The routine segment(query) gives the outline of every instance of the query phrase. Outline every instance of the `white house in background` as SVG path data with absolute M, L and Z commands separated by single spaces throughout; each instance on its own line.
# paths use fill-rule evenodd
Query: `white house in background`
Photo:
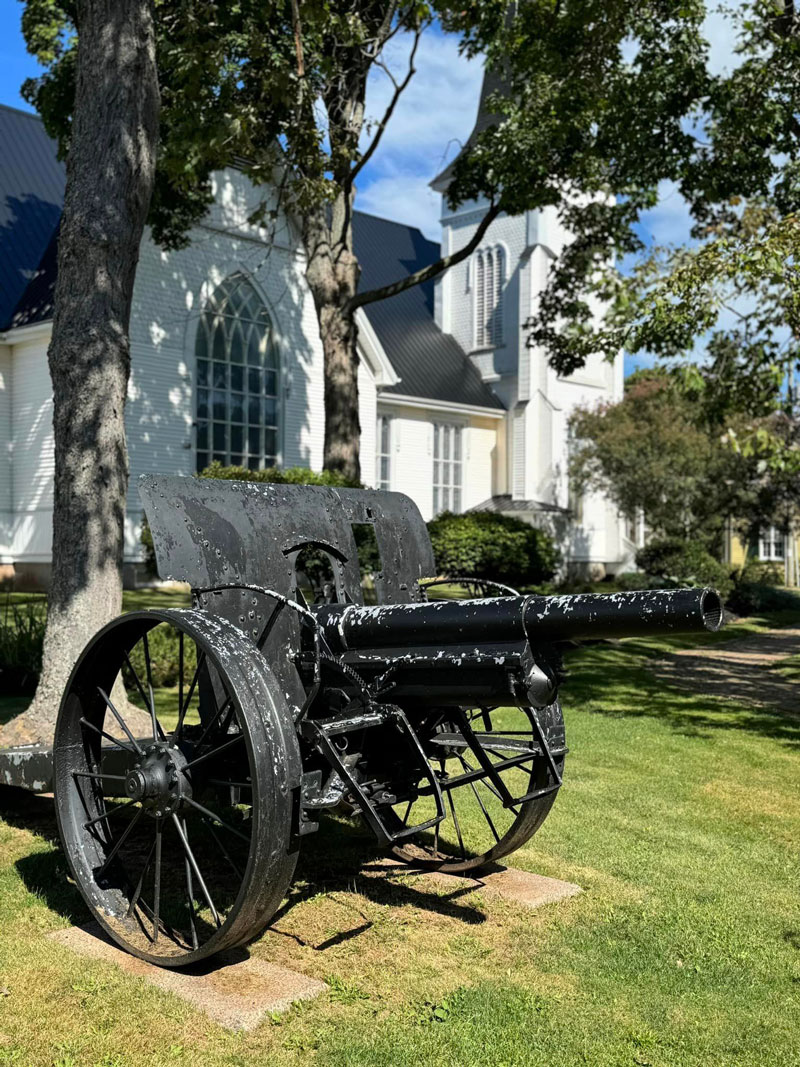
M 411 495 L 427 519 L 443 510 L 494 510 L 553 527 L 569 564 L 597 576 L 628 566 L 632 548 L 614 508 L 599 495 L 573 502 L 567 481 L 567 417 L 574 406 L 622 396 L 622 366 L 598 360 L 567 380 L 552 372 L 542 352 L 526 348 L 523 328 L 565 237 L 551 212 L 495 220 L 478 252 L 442 277 L 359 312 L 361 455 L 364 481 Z M 132 374 L 126 414 L 132 486 L 127 504 L 125 554 L 130 576 L 142 558 L 137 477 L 144 472 L 194 473 L 212 459 L 257 467 L 305 465 L 320 470 L 323 444 L 323 358 L 313 303 L 304 279 L 302 247 L 294 220 L 282 217 L 272 235 L 246 222 L 259 195 L 239 171 L 230 168 L 215 175 L 215 202 L 186 249 L 166 254 L 145 237 L 136 281 L 131 326 Z M 46 582 L 49 571 L 53 488 L 52 401 L 46 354 L 51 328 L 56 239 L 65 175 L 38 117 L 0 106 L 0 577 L 16 576 L 18 582 Z M 355 218 L 355 241 L 366 287 L 377 286 L 438 259 L 441 249 L 416 229 L 360 213 Z M 442 215 L 444 252 L 468 242 L 486 207 L 474 202 Z M 436 181 L 445 189 L 447 172 Z

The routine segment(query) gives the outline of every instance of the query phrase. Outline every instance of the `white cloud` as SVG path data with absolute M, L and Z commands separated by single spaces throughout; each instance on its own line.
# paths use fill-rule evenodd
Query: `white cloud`
M 703 32 L 709 44 L 709 69 L 714 74 L 728 73 L 739 65 L 741 59 L 735 52 L 738 35 L 740 17 L 745 9 L 739 0 L 728 0 L 728 2 L 713 7 L 706 16 L 703 25 Z
M 417 226 L 432 239 L 439 240 L 440 198 L 427 185 L 456 153 L 469 135 L 475 120 L 482 78 L 481 60 L 468 60 L 458 54 L 458 39 L 432 28 L 423 35 L 416 57 L 416 72 L 400 100 L 382 138 L 380 145 L 358 184 L 357 208 Z M 381 69 L 373 69 L 368 85 L 367 116 L 376 122 L 382 118 L 393 91 L 391 80 Z M 410 39 L 407 35 L 394 41 L 387 51 L 386 62 L 399 82 L 407 69 Z
M 440 196 L 429 187 L 429 176 L 400 171 L 395 174 L 386 174 L 372 181 L 368 187 L 358 193 L 356 206 L 360 210 L 402 223 L 417 226 L 429 240 L 440 241 Z

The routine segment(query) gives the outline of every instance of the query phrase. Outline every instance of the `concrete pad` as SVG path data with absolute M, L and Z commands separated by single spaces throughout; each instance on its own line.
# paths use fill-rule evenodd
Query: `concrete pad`
M 393 859 L 388 858 L 374 865 L 374 870 L 380 870 L 388 876 L 413 874 L 416 878 L 415 887 L 424 891 L 426 888 L 435 893 L 481 891 L 527 908 L 535 908 L 575 896 L 583 891 L 581 887 L 575 884 L 496 864 L 490 869 L 475 877 L 447 874 L 416 869 Z
M 161 989 L 177 995 L 221 1025 L 232 1030 L 250 1030 L 258 1026 L 266 1015 L 287 1010 L 293 1002 L 314 998 L 328 988 L 323 982 L 280 966 L 239 953 L 222 954 L 200 973 L 156 967 L 121 950 L 107 938 L 97 923 L 92 922 L 83 927 L 74 927 L 49 934 L 51 939 L 85 957 L 115 964 L 128 974 L 142 978 Z

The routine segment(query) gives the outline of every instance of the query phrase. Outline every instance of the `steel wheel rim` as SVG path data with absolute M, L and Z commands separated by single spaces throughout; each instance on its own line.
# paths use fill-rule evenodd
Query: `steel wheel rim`
M 458 855 L 440 848 L 440 835 L 428 830 L 420 842 L 414 840 L 396 845 L 392 851 L 397 858 L 412 867 L 455 874 L 479 870 L 489 866 L 520 848 L 536 833 L 552 807 L 557 794 L 555 790 L 544 796 L 525 801 L 511 809 L 512 815 L 500 829 L 496 824 L 497 820 L 492 817 L 494 843 L 488 848 L 469 849 L 464 826 L 457 831 Z M 469 797 L 474 807 L 485 807 L 494 815 L 498 809 L 497 797 L 492 809 L 486 801 L 486 783 L 476 779 L 475 783 L 460 785 L 445 794 L 446 823 L 453 821 L 454 829 L 458 824 L 458 803 L 455 796 Z M 564 767 L 563 720 L 560 705 L 556 703 L 537 713 L 549 745 L 561 749 L 561 754 L 554 758 L 560 776 Z M 541 788 L 553 781 L 543 757 L 533 760 L 527 779 L 527 789 Z M 395 809 L 396 826 L 414 822 L 412 809 L 405 818 Z M 468 769 L 477 769 L 471 752 Z M 483 789 L 483 801 L 478 799 Z
M 268 780 L 273 762 L 262 758 L 269 741 L 281 748 L 280 730 L 268 731 L 255 692 L 266 668 L 253 648 L 236 628 L 198 611 L 133 612 L 111 623 L 93 639 L 78 662 L 66 690 L 56 730 L 55 761 L 56 805 L 61 836 L 73 875 L 97 922 L 126 950 L 154 964 L 169 967 L 187 966 L 248 941 L 262 932 L 266 910 L 274 910 L 274 901 L 260 883 L 276 869 L 269 857 L 275 842 L 265 840 L 270 820 L 265 817 L 264 805 L 275 794 Z M 107 879 L 125 853 L 126 841 L 108 861 L 118 836 L 98 841 L 85 825 L 109 799 L 92 778 L 90 791 L 75 784 L 83 775 L 97 773 L 89 764 L 93 754 L 106 759 L 109 746 L 98 744 L 95 733 L 76 721 L 77 712 L 89 711 L 97 719 L 98 699 L 91 693 L 100 658 L 117 642 L 116 654 L 120 671 L 124 654 L 119 651 L 132 634 L 138 635 L 131 648 L 165 621 L 190 637 L 223 687 L 239 730 L 231 749 L 244 749 L 251 789 L 250 833 L 246 856 L 237 873 L 231 904 L 219 910 L 198 864 L 189 859 L 202 815 L 183 802 L 168 818 L 143 813 L 150 797 L 131 797 L 134 813 L 128 825 L 131 846 L 139 831 L 130 827 L 147 819 L 153 823 L 153 859 L 160 853 L 163 869 L 165 845 L 182 852 L 188 891 L 187 915 L 192 919 L 180 944 L 166 920 L 148 946 L 136 928 L 146 901 L 132 870 L 109 885 Z M 137 759 L 143 766 L 131 768 L 124 785 L 135 775 L 147 772 L 146 759 L 151 761 L 149 784 L 158 780 L 151 764 L 160 762 L 164 741 L 151 744 L 158 752 L 142 761 L 134 751 L 121 758 Z M 288 850 L 272 898 L 283 896 L 297 860 Z M 209 934 L 200 909 L 193 915 L 192 899 L 204 898 L 216 926 Z M 230 656 L 238 644 L 253 660 L 245 667 L 237 666 Z M 112 721 L 117 739 L 125 737 L 108 704 L 103 710 L 104 722 Z M 145 881 L 151 859 L 149 855 L 140 872 Z M 105 669 L 105 679 L 116 667 L 111 658 Z M 136 896 L 133 914 L 126 912 L 131 896 Z M 282 753 L 288 767 L 292 766 L 291 753 Z M 287 818 L 283 836 L 288 841 L 290 826 Z M 194 823 L 191 835 L 186 832 L 190 818 Z M 198 803 L 212 813 L 199 794 Z M 150 909 L 158 919 L 161 906 Z M 238 866 L 230 856 L 228 869 Z M 92 738 L 91 746 L 84 738 L 88 731 Z M 155 872 L 152 893 L 156 899 Z M 108 817 L 98 824 L 108 827 Z M 205 761 L 213 768 L 215 759 Z M 181 840 L 181 823 L 186 840 Z M 229 843 L 229 852 L 238 855 Z

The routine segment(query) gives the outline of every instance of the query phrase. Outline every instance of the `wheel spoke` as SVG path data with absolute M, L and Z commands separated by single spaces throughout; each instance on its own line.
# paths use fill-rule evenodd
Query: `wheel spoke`
M 500 802 L 505 807 L 504 800 L 500 793 L 491 781 L 485 777 L 475 779 L 479 784 L 483 784 Z M 461 760 L 467 768 L 469 773 L 477 773 L 471 765 L 466 759 Z M 516 815 L 519 815 L 519 806 L 509 805 L 510 810 Z
M 133 676 L 137 689 L 146 708 L 148 705 L 148 698 L 137 672 L 134 667 L 129 657 L 129 653 L 125 650 L 124 655 L 125 662 Z
M 96 878 L 102 877 L 131 833 L 138 823 L 143 814 L 143 809 L 140 807 L 109 853 L 100 869 L 96 873 Z
M 85 823 L 84 828 L 88 829 L 99 822 L 118 814 L 135 805 L 138 801 L 132 800 L 124 804 L 110 810 L 106 809 L 98 816 Z
M 183 768 L 184 772 L 211 758 L 220 754 L 234 745 L 243 740 L 243 734 L 238 734 L 236 737 L 215 749 L 185 764 Z
M 223 713 L 226 710 L 232 705 L 232 699 L 229 695 L 216 712 L 204 730 L 204 731 L 197 743 L 197 748 L 201 747 L 204 742 Z
M 87 727 L 108 740 L 117 747 L 136 755 L 136 750 L 129 745 L 119 740 L 108 733 L 104 730 L 96 726 L 84 717 L 79 721 L 82 726 Z
M 457 816 L 451 790 L 447 791 L 448 800 L 457 834 L 462 860 L 466 860 L 466 853 L 460 826 Z
M 152 859 L 155 846 L 155 841 L 149 851 L 139 879 L 129 905 L 127 914 L 130 918 L 133 914 L 142 892 L 144 881 Z
M 98 691 L 128 738 L 137 754 L 144 757 L 144 753 L 121 716 L 103 689 L 98 686 Z
M 153 741 L 158 741 L 160 736 L 163 741 L 164 735 L 156 716 L 152 675 L 152 671 L 148 635 L 146 630 L 143 635 L 143 644 L 145 660 L 149 699 L 148 703 L 152 722 L 153 736 Z
M 240 838 L 248 844 L 250 843 L 250 838 L 219 818 L 215 813 L 190 797 L 186 796 L 184 800 L 201 813 L 213 821 L 222 828 Z
M 160 818 L 156 818 L 156 836 L 154 844 L 155 850 L 154 893 L 153 918 L 153 942 L 157 941 L 159 934 L 160 908 L 161 882 L 162 848 L 162 830 Z
M 201 652 L 198 657 L 197 664 L 185 701 L 179 711 L 178 721 L 176 726 L 175 735 L 179 735 L 182 729 L 183 723 L 193 696 L 199 677 L 201 669 L 205 663 L 206 656 L 205 652 Z
M 193 873 L 197 880 L 218 928 L 222 925 L 220 918 L 198 866 L 194 855 L 189 845 L 188 840 L 181 826 L 181 822 L 173 812 L 172 818 Z
M 126 781 L 126 776 L 99 772 L 95 773 L 89 772 L 73 771 L 73 777 L 79 777 L 88 778 L 94 780 L 109 780 Z
M 184 850 L 184 862 L 186 886 L 192 947 L 196 950 L 199 944 L 196 928 L 194 902 L 194 893 L 192 877 L 192 872 L 186 852 Z M 180 830 L 176 820 L 176 826 L 180 835 Z
M 500 839 L 494 824 L 476 788 L 474 780 L 469 782 L 473 793 L 490 828 L 497 843 L 499 843 Z M 468 770 L 465 761 L 461 758 L 462 765 Z
M 224 844 L 215 832 L 213 825 L 209 820 L 205 820 L 207 824 L 210 834 L 220 849 L 238 878 L 242 879 L 243 876 L 240 870 L 230 855 Z

